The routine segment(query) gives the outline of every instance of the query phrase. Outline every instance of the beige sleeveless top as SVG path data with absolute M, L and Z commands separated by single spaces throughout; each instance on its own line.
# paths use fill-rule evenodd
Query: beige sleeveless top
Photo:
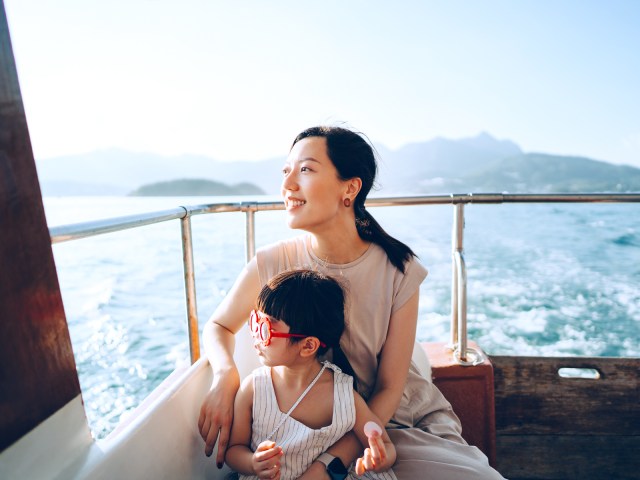
M 353 368 L 358 380 L 358 391 L 366 400 L 372 392 L 375 382 L 379 356 L 385 343 L 392 314 L 400 308 L 414 295 L 427 274 L 427 270 L 414 258 L 407 262 L 404 274 L 391 264 L 384 250 L 373 243 L 361 257 L 348 264 L 329 264 L 315 256 L 310 246 L 310 236 L 306 234 L 258 249 L 256 256 L 260 280 L 262 286 L 275 275 L 288 270 L 304 268 L 317 270 L 334 278 L 342 284 L 346 294 L 346 312 L 347 328 L 341 340 L 341 346 Z M 407 378 L 407 384 L 399 407 L 390 424 L 398 426 L 413 426 L 415 420 L 433 411 L 450 407 L 443 398 L 429 394 L 434 387 L 430 380 L 421 376 L 417 366 L 412 362 Z

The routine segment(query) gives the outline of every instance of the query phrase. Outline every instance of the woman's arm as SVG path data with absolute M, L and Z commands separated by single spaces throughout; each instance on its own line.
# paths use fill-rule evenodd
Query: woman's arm
M 219 468 L 222 466 L 233 418 L 233 402 L 240 383 L 239 374 L 233 358 L 235 343 L 235 335 L 247 320 L 260 289 L 260 283 L 255 256 L 243 270 L 230 291 L 220 304 L 205 326 L 203 332 L 203 341 L 205 352 L 213 370 L 213 384 L 202 404 L 198 425 L 201 435 L 205 442 L 205 452 L 207 456 L 211 455 L 217 440 L 219 440 L 216 461 Z
M 410 365 L 415 341 L 419 300 L 419 290 L 416 290 L 413 296 L 399 309 L 392 315 L 386 340 L 380 356 L 375 387 L 368 401 L 369 408 L 381 419 L 383 425 L 387 424 L 397 409 L 403 394 Z
M 414 345 L 417 323 L 419 296 L 419 291 L 417 288 L 415 294 L 399 309 L 392 315 L 385 345 L 381 353 L 374 391 L 368 401 L 369 408 L 380 420 L 382 426 L 386 425 L 396 411 L 402 396 L 406 382 L 406 374 L 402 375 L 398 372 L 408 372 Z M 359 456 L 366 444 L 361 444 L 353 432 L 349 432 L 326 451 L 330 454 L 340 458 L 344 465 L 348 467 Z M 324 465 L 314 462 L 304 478 L 314 479 L 329 478 L 325 471 L 323 476 L 321 475 Z

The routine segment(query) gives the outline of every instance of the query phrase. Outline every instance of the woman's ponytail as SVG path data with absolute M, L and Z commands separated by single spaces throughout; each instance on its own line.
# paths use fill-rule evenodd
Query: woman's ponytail
M 405 263 L 416 255 L 408 246 L 388 234 L 365 208 L 358 198 L 354 206 L 356 218 L 356 226 L 359 236 L 364 240 L 378 244 L 386 253 L 391 263 L 404 274 L 405 268 Z

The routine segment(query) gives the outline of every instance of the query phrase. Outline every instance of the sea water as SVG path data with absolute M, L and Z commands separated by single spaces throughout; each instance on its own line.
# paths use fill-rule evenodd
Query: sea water
M 537 355 L 640 356 L 640 204 L 505 204 L 465 206 L 464 252 L 468 277 L 468 336 L 490 354 Z M 95 437 L 103 438 L 178 366 L 189 362 L 180 224 L 175 221 L 53 245 L 53 249 L 88 419 Z M 450 333 L 452 206 L 377 207 L 370 210 L 389 233 L 410 245 L 430 273 L 422 284 L 417 335 L 419 341 L 449 341 Z M 242 212 L 192 216 L 198 314 L 200 328 L 222 300 L 245 263 L 245 217 Z M 160 198 L 102 197 L 51 197 L 44 200 L 49 227 L 202 203 L 238 201 L 230 197 Z M 257 247 L 301 233 L 286 228 L 284 211 L 256 213 L 256 243 Z

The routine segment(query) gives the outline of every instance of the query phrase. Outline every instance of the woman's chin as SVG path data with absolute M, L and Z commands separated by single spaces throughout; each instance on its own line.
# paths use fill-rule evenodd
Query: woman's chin
M 288 227 L 292 229 L 300 228 L 296 226 L 298 223 L 294 217 L 290 215 L 288 215 L 286 221 Z
M 308 231 L 308 229 L 306 228 L 309 224 L 294 218 L 290 218 L 288 219 L 287 220 L 287 225 L 290 229 L 295 230 L 301 230 Z

